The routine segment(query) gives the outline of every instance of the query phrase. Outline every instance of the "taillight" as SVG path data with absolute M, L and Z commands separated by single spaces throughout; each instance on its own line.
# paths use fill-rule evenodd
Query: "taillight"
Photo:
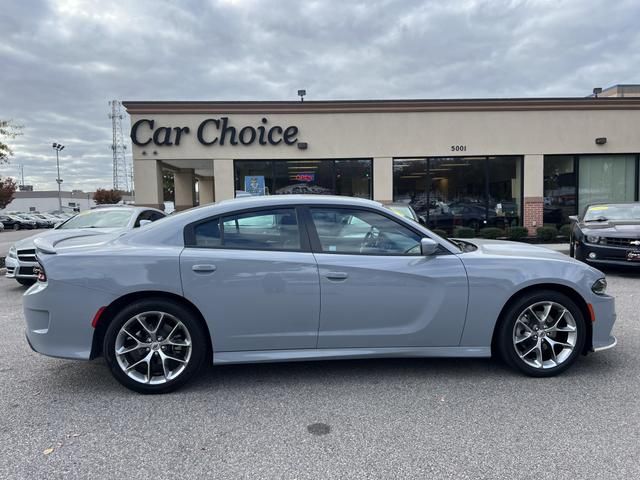
M 43 282 L 47 282 L 47 278 L 46 273 L 43 266 L 39 264 L 38 265 L 34 267 L 34 273 L 35 273 L 37 277 L 37 281 Z

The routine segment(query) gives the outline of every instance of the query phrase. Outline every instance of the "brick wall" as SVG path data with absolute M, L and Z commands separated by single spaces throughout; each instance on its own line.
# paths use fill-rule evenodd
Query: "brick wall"
M 543 210 L 544 202 L 542 197 L 525 197 L 524 202 L 524 217 L 523 226 L 528 229 L 530 235 L 535 235 L 537 227 L 543 226 Z

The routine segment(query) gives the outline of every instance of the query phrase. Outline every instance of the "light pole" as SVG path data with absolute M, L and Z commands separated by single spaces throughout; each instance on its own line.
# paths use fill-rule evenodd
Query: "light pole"
M 59 152 L 65 148 L 64 145 L 57 143 L 52 143 L 52 147 L 56 152 L 57 174 L 56 183 L 57 181 L 58 187 L 59 212 L 62 212 L 61 189 L 61 183 L 64 181 L 60 178 L 59 159 Z

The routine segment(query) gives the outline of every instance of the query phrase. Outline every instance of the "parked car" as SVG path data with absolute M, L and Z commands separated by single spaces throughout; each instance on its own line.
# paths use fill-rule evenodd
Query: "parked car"
M 24 214 L 20 213 L 22 214 L 17 214 L 15 215 L 27 221 L 30 221 L 35 223 L 35 228 L 50 228 L 50 222 L 47 220 L 42 219 L 33 214 Z
M 37 238 L 38 282 L 23 295 L 28 341 L 35 351 L 51 356 L 87 360 L 103 354 L 114 377 L 125 386 L 142 393 L 162 393 L 178 388 L 194 376 L 205 361 L 216 364 L 380 357 L 487 357 L 500 354 L 510 365 L 531 376 L 546 377 L 565 371 L 581 354 L 613 347 L 617 340 L 610 334 L 615 318 L 613 298 L 605 293 L 606 283 L 603 273 L 560 253 L 537 246 L 492 240 L 450 241 L 372 201 L 346 197 L 292 195 L 235 199 L 181 212 L 149 226 L 119 235 L 48 237 Z
M 17 215 L 13 214 L 2 215 L 1 220 L 5 227 L 6 228 L 10 228 L 14 230 L 27 229 L 33 229 L 37 228 L 37 223 L 33 220 L 28 220 Z
M 585 208 L 582 214 L 571 218 L 572 224 L 570 239 L 570 255 L 575 259 L 596 265 L 602 264 L 632 266 L 640 267 L 640 201 L 631 203 L 615 203 L 590 205 Z
M 119 207 L 104 208 L 97 210 L 90 210 L 76 215 L 59 224 L 53 229 L 18 241 L 10 248 L 8 256 L 5 258 L 6 278 L 13 278 L 23 285 L 28 286 L 36 281 L 37 275 L 33 268 L 37 266 L 34 243 L 35 239 L 52 235 L 58 238 L 71 235 L 87 237 L 107 232 L 127 230 L 138 227 L 142 224 L 155 221 L 166 216 L 164 212 L 155 209 L 125 206 Z
M 31 216 L 33 216 L 45 222 L 47 226 L 47 228 L 52 228 L 56 226 L 58 224 L 62 222 L 63 221 L 59 218 L 49 214 L 43 213 L 35 213 Z
M 391 203 L 384 205 L 388 208 L 398 214 L 415 222 L 420 223 L 424 223 L 424 219 L 419 217 L 414 210 L 409 204 L 405 203 Z

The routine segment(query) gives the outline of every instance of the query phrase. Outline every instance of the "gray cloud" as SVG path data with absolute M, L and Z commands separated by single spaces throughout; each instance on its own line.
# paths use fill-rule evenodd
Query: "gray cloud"
M 639 82 L 636 69 L 640 62 L 640 4 L 634 0 L 613 2 L 592 0 L 488 1 L 411 1 L 407 0 L 337 1 L 190 0 L 177 3 L 165 0 L 110 1 L 61 0 L 49 1 L 26 0 L 5 4 L 0 21 L 0 62 L 2 85 L 0 92 L 0 118 L 11 118 L 25 126 L 24 135 L 12 143 L 16 154 L 10 165 L 0 167 L 0 175 L 17 175 L 18 164 L 24 164 L 26 179 L 40 189 L 55 188 L 55 160 L 50 144 L 55 141 L 68 145 L 60 159 L 66 188 L 94 189 L 111 183 L 111 130 L 107 102 L 111 99 L 166 100 L 263 100 L 294 99 L 297 88 L 306 87 L 309 99 L 558 96 L 586 96 L 594 86 Z

